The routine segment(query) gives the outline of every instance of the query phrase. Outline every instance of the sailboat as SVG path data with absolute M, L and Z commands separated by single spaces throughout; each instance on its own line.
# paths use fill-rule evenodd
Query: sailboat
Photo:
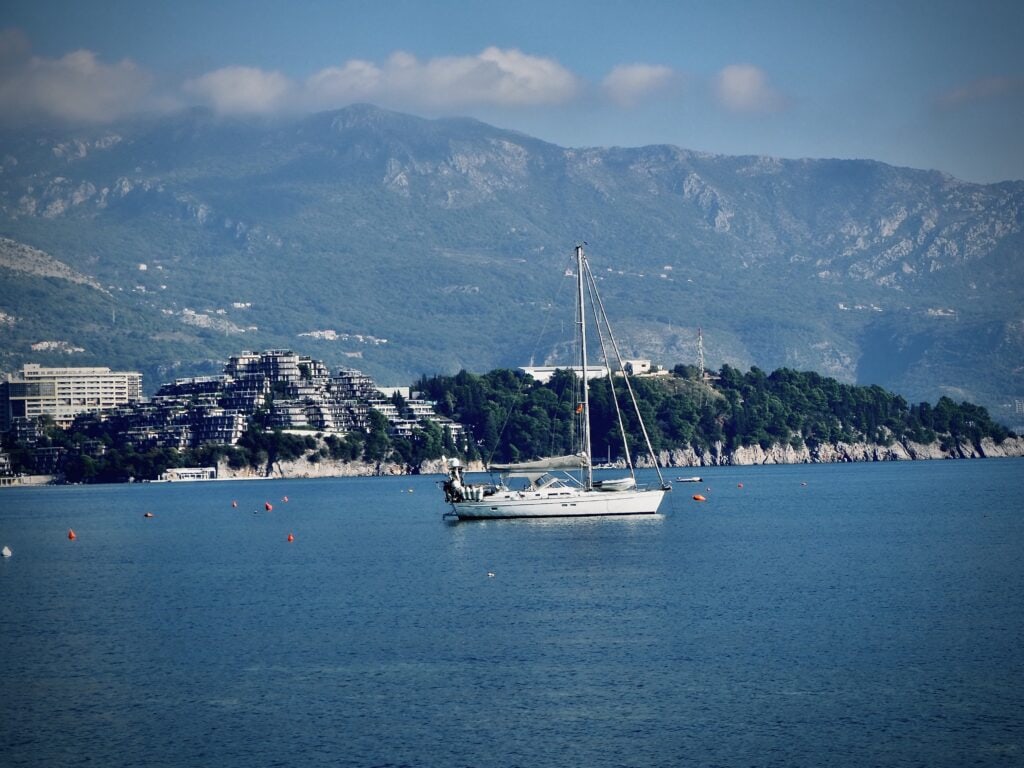
M 576 517 L 657 514 L 666 492 L 672 490 L 661 473 L 609 324 L 582 246 L 575 248 L 576 271 L 576 326 L 580 355 L 581 399 L 576 411 L 579 418 L 580 450 L 572 454 L 513 464 L 489 464 L 488 472 L 499 474 L 497 482 L 470 483 L 465 468 L 458 458 L 446 459 L 447 478 L 443 485 L 446 500 L 451 506 L 451 514 L 461 520 L 480 519 Z M 628 443 L 622 440 L 627 476 L 594 480 L 591 447 L 589 376 L 587 353 L 587 309 L 585 297 L 589 294 L 609 382 L 612 386 L 620 434 L 625 438 L 626 430 L 614 391 L 614 382 L 619 379 L 628 391 L 652 464 L 657 471 L 660 487 L 650 488 L 638 485 Z M 610 345 L 618 364 L 615 374 L 608 364 Z

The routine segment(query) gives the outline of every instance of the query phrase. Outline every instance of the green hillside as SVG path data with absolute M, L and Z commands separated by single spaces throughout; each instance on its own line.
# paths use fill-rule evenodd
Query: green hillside
M 559 361 L 556 342 L 536 348 L 543 308 L 557 298 L 559 280 L 575 242 L 584 240 L 628 354 L 663 363 L 695 360 L 696 328 L 702 329 L 710 365 L 808 368 L 849 383 L 879 384 L 912 400 L 950 398 L 983 403 L 999 418 L 1010 419 L 1013 398 L 1024 396 L 1024 282 L 1021 261 L 1024 184 L 967 184 L 940 174 L 871 162 L 711 156 L 673 147 L 566 149 L 470 120 L 425 120 L 363 105 L 288 122 L 221 119 L 196 110 L 157 122 L 127 122 L 108 128 L 0 135 L 4 172 L 0 177 L 0 234 L 40 250 L 100 284 L 111 298 L 74 298 L 42 285 L 27 309 L 19 275 L 0 285 L 0 312 L 20 318 L 1 345 L 4 367 L 38 359 L 30 345 L 52 337 L 86 350 L 63 359 L 110 364 L 101 351 L 147 373 L 147 389 L 156 388 L 161 367 L 195 373 L 239 347 L 294 347 L 336 365 L 359 367 L 386 384 L 421 375 Z M 133 330 L 105 347 L 95 331 L 113 308 Z M 333 340 L 299 335 L 333 330 Z M 58 309 L 78 302 L 83 312 Z

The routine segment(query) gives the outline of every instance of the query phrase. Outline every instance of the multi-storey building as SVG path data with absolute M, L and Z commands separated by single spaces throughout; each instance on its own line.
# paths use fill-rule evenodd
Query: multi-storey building
M 329 390 L 337 399 L 348 400 L 368 400 L 379 398 L 380 394 L 372 378 L 357 370 L 341 369 L 330 379 Z
M 261 412 L 260 422 L 275 428 L 334 433 L 369 430 L 371 409 L 379 411 L 387 418 L 391 435 L 410 438 L 425 420 L 437 423 L 459 446 L 466 440 L 462 426 L 436 414 L 432 403 L 403 388 L 401 409 L 378 388 L 372 378 L 354 370 L 341 369 L 332 376 L 323 362 L 282 349 L 259 353 L 246 352 L 229 358 L 222 375 L 178 379 L 164 386 L 149 400 L 142 401 L 140 374 L 113 374 L 107 369 L 44 369 L 30 365 L 18 381 L 4 384 L 7 401 L 15 403 L 14 414 L 7 410 L 7 420 L 22 443 L 35 444 L 42 433 L 35 417 L 42 414 L 41 407 L 30 396 L 63 397 L 76 407 L 68 412 L 48 411 L 62 427 L 79 414 L 83 422 L 107 421 L 138 450 L 161 448 L 187 449 L 209 444 L 236 445 L 243 435 L 249 418 Z M 135 377 L 130 387 L 102 389 L 95 381 L 94 392 L 79 381 L 70 386 L 42 373 L 87 372 L 93 376 Z M 62 457 L 39 454 L 38 464 L 53 464 Z
M 218 408 L 211 408 L 204 411 L 195 422 L 193 440 L 196 445 L 212 444 L 229 445 L 235 445 L 244 433 L 246 426 L 246 417 L 241 413 Z
M 8 376 L 0 386 L 0 431 L 9 431 L 13 420 L 21 418 L 32 420 L 48 415 L 62 428 L 69 427 L 76 415 L 119 406 L 142 399 L 142 374 L 137 372 L 115 372 L 106 367 L 78 368 L 45 368 L 37 364 L 26 364 L 21 371 Z

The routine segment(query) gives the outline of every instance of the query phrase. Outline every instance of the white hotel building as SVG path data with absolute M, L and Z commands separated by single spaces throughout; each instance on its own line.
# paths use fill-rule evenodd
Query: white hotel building
M 114 372 L 106 367 L 76 368 L 45 368 L 35 364 L 26 364 L 21 371 L 8 376 L 0 385 L 0 431 L 10 430 L 14 418 L 34 419 L 43 415 L 52 417 L 59 427 L 68 428 L 77 414 L 125 405 L 142 397 L 142 374 L 137 372 Z

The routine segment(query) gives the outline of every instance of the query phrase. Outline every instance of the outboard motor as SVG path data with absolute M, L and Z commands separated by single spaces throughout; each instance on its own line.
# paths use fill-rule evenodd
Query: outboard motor
M 456 458 L 452 458 L 447 461 L 448 473 L 448 480 L 444 483 L 444 487 L 446 501 L 451 503 L 464 501 L 466 488 L 463 478 L 463 469 L 460 461 Z

